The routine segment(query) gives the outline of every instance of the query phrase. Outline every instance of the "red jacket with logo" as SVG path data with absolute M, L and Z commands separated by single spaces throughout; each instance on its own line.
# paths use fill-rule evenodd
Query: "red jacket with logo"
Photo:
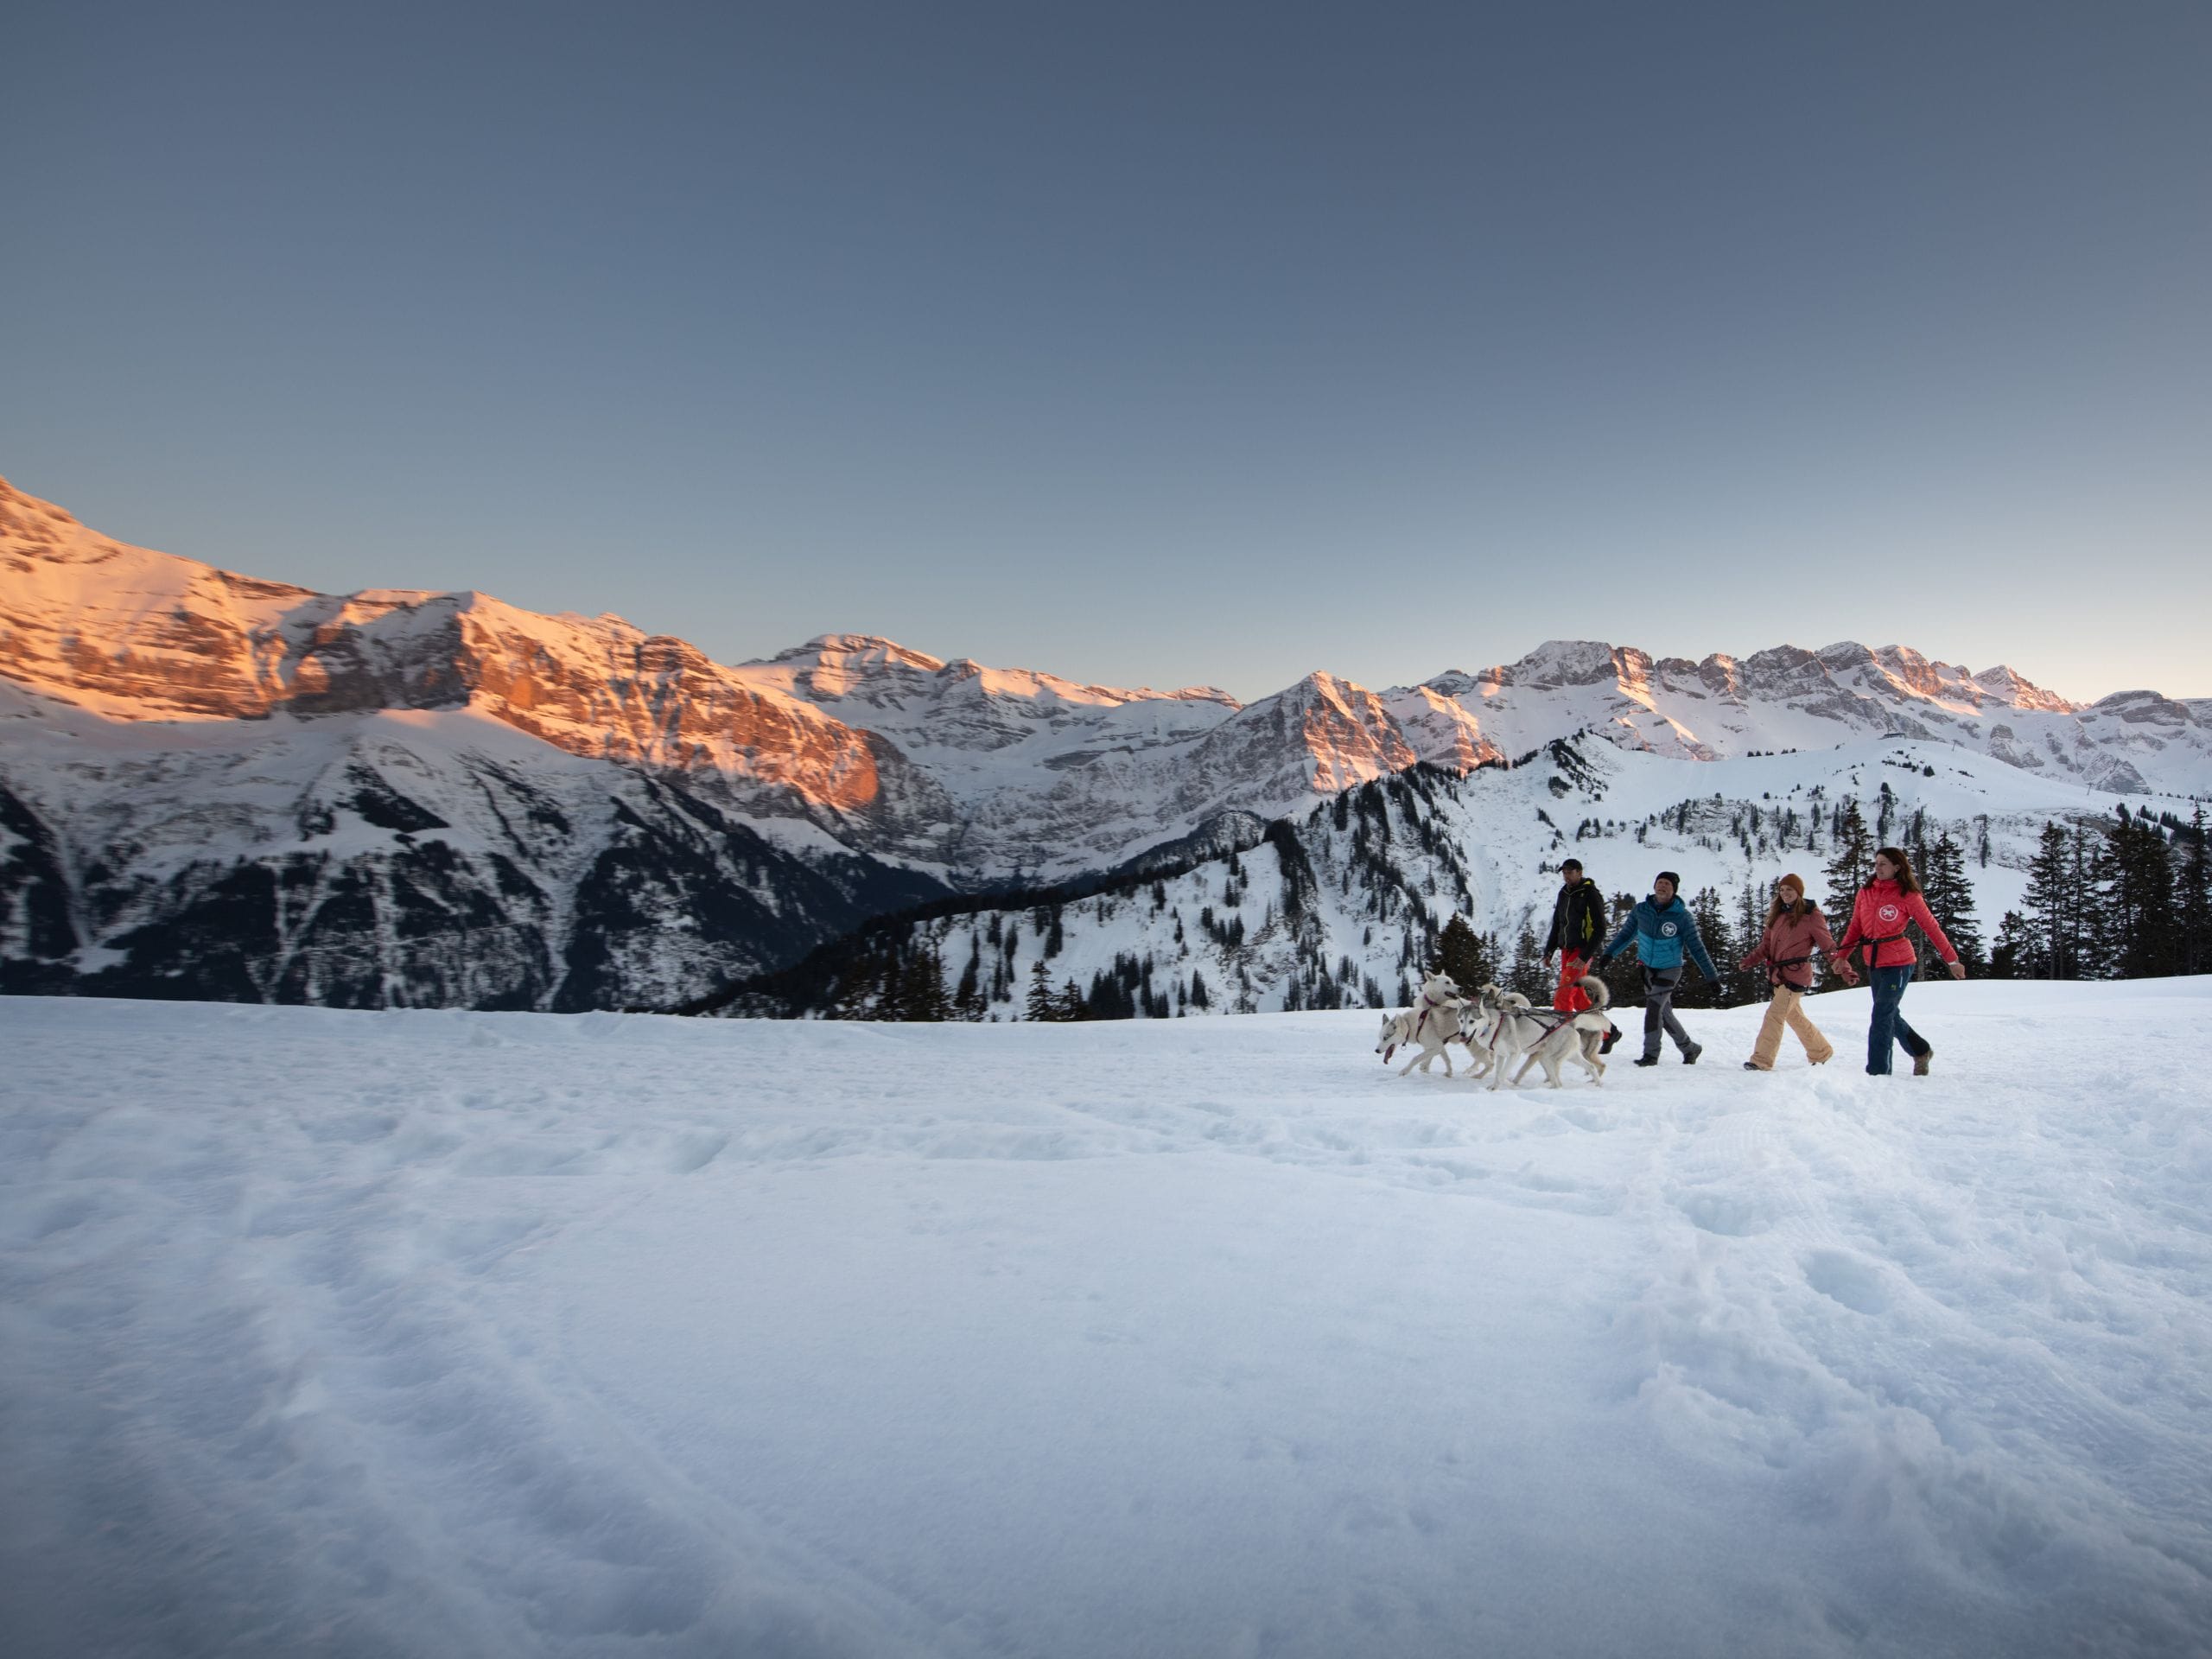
M 1862 887 L 1855 898 L 1851 921 L 1835 951 L 1839 957 L 1847 956 L 1857 944 L 1873 943 L 1872 965 L 1878 967 L 1908 966 L 1917 959 L 1914 946 L 1904 938 L 1908 925 L 1917 925 L 1946 963 L 1958 961 L 1957 953 L 1930 912 L 1922 893 L 1903 893 L 1896 881 L 1877 880 Z

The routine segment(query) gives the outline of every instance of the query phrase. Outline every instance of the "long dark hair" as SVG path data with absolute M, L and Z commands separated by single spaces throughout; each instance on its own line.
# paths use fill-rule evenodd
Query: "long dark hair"
M 1897 871 L 1895 878 L 1902 893 L 1908 894 L 1923 893 L 1923 889 L 1906 855 L 1902 849 L 1893 847 L 1884 847 L 1877 849 L 1874 857 L 1888 860 Z

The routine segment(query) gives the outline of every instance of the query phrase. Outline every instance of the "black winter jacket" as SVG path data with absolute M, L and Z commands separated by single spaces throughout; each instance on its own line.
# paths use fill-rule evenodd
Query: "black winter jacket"
M 1550 931 L 1542 947 L 1545 955 L 1567 950 L 1585 957 L 1594 957 L 1602 945 L 1607 929 L 1606 908 L 1602 891 L 1595 881 L 1586 877 L 1572 887 L 1563 887 L 1555 902 Z

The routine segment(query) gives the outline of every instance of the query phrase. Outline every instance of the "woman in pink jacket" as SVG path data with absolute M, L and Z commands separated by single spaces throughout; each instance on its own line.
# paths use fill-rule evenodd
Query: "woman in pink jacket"
M 1784 1026 L 1796 1034 L 1812 1065 L 1825 1064 L 1834 1055 L 1834 1046 L 1802 1010 L 1802 997 L 1812 988 L 1812 957 L 1816 951 L 1834 957 L 1837 949 L 1821 911 L 1806 899 L 1802 878 L 1788 874 L 1777 882 L 1761 939 L 1739 963 L 1745 969 L 1765 964 L 1771 988 L 1770 1001 L 1745 1070 L 1770 1071 L 1777 1057 Z M 1856 980 L 1847 963 L 1840 963 L 1839 970 L 1847 980 Z
M 1914 1060 L 1914 1076 L 1929 1073 L 1933 1048 L 1901 1017 L 1901 999 L 1918 965 L 1917 951 L 1906 938 L 1908 927 L 1916 925 L 1936 949 L 1955 980 L 1965 977 L 1965 967 L 1930 912 L 1906 856 L 1899 849 L 1878 849 L 1873 859 L 1874 879 L 1857 893 L 1851 922 L 1836 950 L 1841 958 L 1859 944 L 1870 947 L 1868 964 L 1873 999 L 1866 1070 L 1869 1076 L 1891 1074 L 1893 1041 L 1901 1044 Z

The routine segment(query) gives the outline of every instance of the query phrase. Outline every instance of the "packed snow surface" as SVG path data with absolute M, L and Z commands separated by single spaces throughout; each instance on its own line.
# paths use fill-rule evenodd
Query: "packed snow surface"
M 1905 1010 L 1937 1049 L 1931 1077 L 1861 1076 L 1864 990 L 1813 1000 L 1838 1062 L 1741 1072 L 1759 1010 L 1686 1014 L 1706 1060 L 1501 1094 L 1377 1064 L 1371 1013 L 1084 1026 L 881 1027 L 17 1000 L 0 1001 L 0 1624 L 10 1655 L 1545 1655 L 2202 1653 L 2212 1648 L 2212 1133 L 2200 1065 L 2212 1042 L 2212 980 L 2088 986 L 1918 985 Z

